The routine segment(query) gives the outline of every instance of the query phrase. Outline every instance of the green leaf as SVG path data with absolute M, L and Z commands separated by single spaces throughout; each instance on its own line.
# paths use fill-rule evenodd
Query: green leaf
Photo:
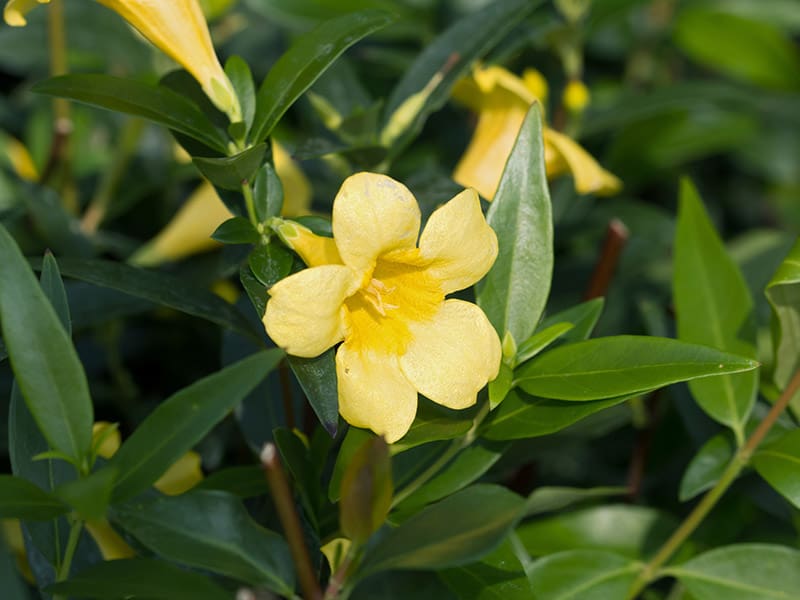
M 29 600 L 29 596 L 27 592 L 26 587 L 22 580 L 15 558 L 6 544 L 0 544 L 0 589 L 4 590 L 4 600 Z
M 528 393 L 547 398 L 579 401 L 592 400 L 645 392 L 674 383 L 692 379 L 753 370 L 759 365 L 756 361 L 710 348 L 666 338 L 639 336 L 616 336 L 588 340 L 558 347 L 528 362 L 517 371 L 517 384 Z
M 71 336 L 72 332 L 70 312 L 65 289 L 61 277 L 58 265 L 56 260 L 51 252 L 47 251 L 43 259 L 39 282 L 46 297 L 48 298 L 68 336 Z
M 593 299 L 559 312 L 544 319 L 540 325 L 538 330 L 542 331 L 556 324 L 565 322 L 573 324 L 573 328 L 563 335 L 562 342 L 572 342 L 581 341 L 589 338 L 594 328 L 602 313 L 605 301 L 603 297 Z
M 211 123 L 198 107 L 182 96 L 163 86 L 153 86 L 130 79 L 97 74 L 71 74 L 51 78 L 37 83 L 31 88 L 35 92 L 67 98 L 109 110 L 139 116 L 189 136 L 222 153 L 226 153 L 227 140 Z
M 231 600 L 231 593 L 222 589 L 208 577 L 182 569 L 165 562 L 149 558 L 135 558 L 100 562 L 84 570 L 65 581 L 52 584 L 46 590 L 53 594 L 102 600 L 140 599 L 157 600 Z
M 518 364 L 525 362 L 539 353 L 545 348 L 574 328 L 573 323 L 564 322 L 554 324 L 539 331 L 520 344 L 514 361 Z
M 254 201 L 256 213 L 258 220 L 263 223 L 271 217 L 276 217 L 280 215 L 283 206 L 284 194 L 282 183 L 272 164 L 267 163 L 261 168 L 256 176 L 254 184 Z
M 508 0 L 504 2 L 489 2 L 484 9 L 473 12 L 461 18 L 426 46 L 393 89 L 387 102 L 381 136 L 387 142 L 391 143 L 393 154 L 399 153 L 422 128 L 427 117 L 449 100 L 452 88 L 456 81 L 468 73 L 473 64 L 493 48 L 539 4 L 541 0 Z
M 766 295 L 772 308 L 772 326 L 774 365 L 773 380 L 777 387 L 782 390 L 787 386 L 792 376 L 800 367 L 800 241 L 798 239 L 766 287 Z M 800 415 L 800 391 L 790 400 L 794 415 Z
M 0 475 L 0 518 L 13 518 L 29 520 L 42 521 L 53 519 L 69 511 L 69 507 L 60 500 L 27 480 L 10 475 Z
M 239 272 L 240 281 L 246 292 L 256 312 L 257 317 L 261 320 L 264 315 L 268 296 L 267 289 L 255 276 L 249 265 L 242 265 Z
M 425 400 L 421 400 L 418 406 L 417 414 L 409 430 L 404 437 L 391 445 L 390 451 L 395 455 L 420 445 L 437 441 L 454 439 L 466 433 L 472 427 L 473 417 L 472 413 L 461 411 L 449 411 L 440 406 Z
M 777 440 L 762 447 L 753 456 L 752 463 L 758 473 L 777 491 L 798 508 L 800 508 L 800 429 L 795 429 L 786 433 Z
M 255 86 L 251 71 L 249 66 L 245 60 L 238 56 L 234 55 L 229 57 L 225 64 L 225 72 L 231 82 L 239 100 L 242 111 L 243 120 L 248 131 L 252 125 L 255 114 L 256 101 Z
M 800 56 L 791 38 L 783 33 L 779 27 L 727 13 L 721 10 L 707 7 L 693 7 L 681 11 L 676 22 L 674 34 L 676 43 L 683 52 L 700 64 L 717 70 L 731 77 L 771 89 L 782 90 L 797 90 L 800 86 Z
M 394 18 L 386 12 L 375 10 L 366 10 L 348 14 L 325 22 L 306 34 L 299 36 L 288 50 L 273 65 L 258 91 L 255 118 L 250 138 L 255 143 L 263 142 L 286 111 L 346 49 L 364 37 L 392 22 Z
M 331 502 L 338 502 L 340 498 L 340 489 L 343 476 L 350 462 L 357 451 L 365 442 L 375 436 L 367 430 L 353 427 L 349 427 L 339 449 L 328 489 L 328 497 Z
M 590 550 L 577 550 L 558 553 L 541 559 L 535 562 L 529 574 L 534 600 L 616 600 L 625 598 L 628 590 L 636 578 L 641 565 L 626 558 L 612 553 Z
M 800 551 L 776 545 L 760 544 L 740 544 L 715 549 L 700 555 L 679 566 L 663 569 L 664 573 L 678 578 L 696 600 L 753 600 L 757 599 L 772 600 L 792 600 L 797 598 L 797 591 L 800 587 Z
M 749 358 L 755 358 L 755 330 L 752 298 L 739 268 L 728 255 L 707 214 L 695 189 L 688 180 L 682 180 L 679 213 L 675 236 L 673 290 L 677 321 L 678 337 L 681 341 L 704 345 Z M 743 429 L 755 401 L 759 374 L 754 371 L 735 375 L 728 375 L 689 383 L 693 396 L 704 411 L 717 421 L 732 428 L 741 442 L 743 435 Z
M 336 436 L 338 425 L 338 398 L 335 359 L 335 349 L 333 347 L 316 358 L 304 358 L 292 356 L 287 356 L 287 361 L 305 394 L 320 423 L 332 437 Z
M 579 502 L 612 496 L 619 496 L 628 494 L 628 487 L 601 487 L 585 489 L 565 487 L 542 487 L 535 490 L 528 498 L 526 505 L 526 515 L 531 516 L 562 509 Z
M 646 559 L 657 550 L 680 523 L 675 518 L 654 508 L 626 505 L 608 505 L 591 507 L 538 519 L 521 525 L 516 532 L 526 549 L 533 556 L 544 556 L 568 550 L 596 550 L 608 551 L 633 559 Z
M 119 473 L 113 493 L 113 503 L 120 503 L 147 489 L 176 461 L 197 443 L 220 421 L 276 366 L 283 356 L 281 350 L 273 349 L 260 352 L 202 379 L 179 391 L 163 402 L 141 423 L 108 463 L 107 468 L 116 468 Z
M 733 456 L 735 449 L 735 445 L 728 435 L 721 434 L 715 436 L 706 442 L 692 459 L 685 472 L 681 481 L 679 491 L 679 500 L 686 501 L 711 488 L 716 483 Z
M 235 155 L 218 158 L 192 157 L 193 162 L 200 172 L 216 186 L 226 190 L 241 191 L 243 185 L 249 184 L 262 164 L 266 153 L 266 144 L 260 143 Z
M 219 242 L 227 244 L 248 244 L 257 242 L 259 239 L 259 234 L 247 218 L 235 216 L 220 224 L 210 237 Z
M 163 497 L 147 502 L 132 502 L 113 509 L 112 520 L 152 551 L 170 560 L 230 577 L 252 585 L 263 585 L 282 595 L 291 595 L 294 588 L 294 578 L 288 546 L 279 535 L 258 525 L 250 516 L 238 498 L 220 491 L 203 490 L 172 497 Z
M 76 259 L 64 258 L 59 262 L 63 275 L 96 285 L 114 289 L 136 297 L 142 298 L 209 321 L 242 333 L 252 338 L 260 339 L 261 331 L 256 332 L 251 325 L 238 310 L 210 291 L 198 288 L 174 276 L 156 271 L 143 269 L 110 261 L 94 259 Z M 31 261 L 36 269 L 36 261 Z
M 520 517 L 525 503 L 519 496 L 499 486 L 486 484 L 472 486 L 426 508 L 381 538 L 365 558 L 358 575 L 362 577 L 368 574 L 389 569 L 439 569 L 473 562 L 499 545 L 502 540 Z
M 514 373 L 512 368 L 504 362 L 501 362 L 497 377 L 488 383 L 488 393 L 490 410 L 494 410 L 506 397 L 512 387 Z
M 285 246 L 274 240 L 267 244 L 261 244 L 254 248 L 248 259 L 248 263 L 252 272 L 261 284 L 267 288 L 270 287 L 288 275 L 291 270 L 293 259 L 291 252 Z
M 516 556 L 510 542 L 506 541 L 497 549 L 477 563 L 442 571 L 439 575 L 456 594 L 459 600 L 530 600 L 532 596 L 531 586 L 520 562 Z
M 391 460 L 388 447 L 383 438 L 375 436 L 369 439 L 355 452 L 343 475 L 340 488 L 341 494 L 340 505 L 340 527 L 343 534 L 349 539 L 358 544 L 363 544 L 383 525 L 391 508 L 393 489 L 391 469 Z
M 112 490 L 117 476 L 117 471 L 112 468 L 103 468 L 88 476 L 65 483 L 55 489 L 54 494 L 64 502 L 70 505 L 83 519 L 99 519 L 105 517 L 106 511 L 110 503 Z
M 500 408 L 492 413 L 484 426 L 485 430 L 482 435 L 488 439 L 497 440 L 506 440 L 532 438 L 557 432 L 595 413 L 617 405 L 629 399 L 628 395 L 610 399 L 576 403 L 535 397 L 517 389 L 510 391 Z
M 487 214 L 487 220 L 498 236 L 499 253 L 494 266 L 476 288 L 477 301 L 501 336 L 508 330 L 515 340 L 527 340 L 533 332 L 541 316 L 549 292 L 553 266 L 552 229 L 552 213 L 544 164 L 541 111 L 537 103 L 529 110 L 508 160 L 496 194 Z
M 19 388 L 38 426 L 52 448 L 72 457 L 76 464 L 81 464 L 89 451 L 93 418 L 93 410 L 85 373 L 70 339 L 53 307 L 45 295 L 16 244 L 4 227 L 0 226 L 0 301 L 0 317 L 3 338 Z
M 195 486 L 192 490 L 216 490 L 223 491 L 241 498 L 248 498 L 263 495 L 267 489 L 263 468 L 259 465 L 228 467 L 212 473 Z

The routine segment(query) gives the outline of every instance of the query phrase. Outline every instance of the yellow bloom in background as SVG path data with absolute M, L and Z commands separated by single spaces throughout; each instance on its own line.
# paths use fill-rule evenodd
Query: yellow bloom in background
M 416 414 L 418 392 L 447 408 L 462 409 L 475 404 L 477 392 L 498 374 L 501 353 L 499 337 L 483 312 L 474 304 L 444 296 L 474 284 L 486 274 L 497 257 L 497 237 L 484 219 L 476 191 L 467 188 L 433 213 L 417 242 L 421 219 L 418 204 L 406 187 L 387 176 L 362 172 L 346 179 L 334 200 L 332 218 L 333 238 L 340 261 L 313 266 L 278 282 L 270 290 L 264 321 L 269 336 L 290 354 L 313 358 L 343 340 L 336 355 L 340 415 L 353 426 L 368 428 L 394 443 L 407 432 Z
M 20 141 L 13 137 L 0 131 L 0 162 L 6 162 L 18 177 L 29 182 L 36 182 L 39 178 L 39 174 L 34 162 L 27 148 Z
M 472 77 L 459 81 L 454 88 L 455 99 L 478 113 L 478 122 L 470 144 L 454 170 L 453 178 L 457 183 L 477 189 L 480 194 L 490 200 L 494 197 L 506 162 L 530 105 L 547 92 L 546 82 L 536 71 L 526 70 L 521 79 L 502 67 L 491 66 L 474 70 Z M 547 176 L 551 179 L 566 173 L 573 175 L 576 191 L 582 194 L 612 195 L 622 189 L 620 180 L 605 170 L 574 140 L 546 126 L 543 133 Z
M 210 237 L 220 224 L 233 216 L 209 182 L 204 181 L 181 207 L 169 223 L 154 238 L 139 249 L 130 257 L 129 262 L 141 266 L 155 266 L 166 262 L 179 260 L 191 255 L 216 248 L 221 245 Z M 284 191 L 284 205 L 282 213 L 286 216 L 298 216 L 308 213 L 311 199 L 311 187 L 309 181 L 289 154 L 278 142 L 273 141 L 272 147 L 275 169 L 282 183 Z
M 205 93 L 219 109 L 226 113 L 232 122 L 242 121 L 240 105 L 233 87 L 217 59 L 204 15 L 197 0 L 96 0 L 101 4 L 116 12 L 153 44 L 187 70 L 201 85 Z M 4 19 L 11 26 L 22 26 L 26 24 L 25 15 L 38 4 L 47 4 L 50 0 L 8 0 L 4 9 Z

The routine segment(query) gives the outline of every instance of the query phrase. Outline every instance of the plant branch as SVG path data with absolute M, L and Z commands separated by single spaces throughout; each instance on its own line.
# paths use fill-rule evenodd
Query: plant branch
M 56 574 L 56 582 L 65 581 L 69 576 L 72 562 L 79 541 L 83 526 L 83 521 L 79 519 L 72 521 L 63 560 L 58 567 Z M 52 600 L 63 600 L 60 595 L 54 595 Z
M 598 261 L 595 266 L 589 285 L 584 295 L 584 299 L 588 300 L 606 295 L 618 263 L 621 253 L 629 238 L 629 231 L 622 221 L 613 218 L 608 224 L 606 237 Z
M 304 538 L 300 522 L 289 486 L 274 444 L 265 443 L 260 457 L 272 497 L 274 501 L 278 515 L 284 530 L 305 600 L 322 600 L 322 595 Z
M 650 581 L 657 577 L 659 568 L 670 559 L 679 548 L 698 527 L 748 463 L 752 455 L 791 400 L 800 387 L 800 369 L 798 369 L 772 408 L 743 446 L 738 450 L 714 486 L 701 500 L 678 528 L 647 564 L 629 591 L 627 598 L 631 599 L 636 597 Z

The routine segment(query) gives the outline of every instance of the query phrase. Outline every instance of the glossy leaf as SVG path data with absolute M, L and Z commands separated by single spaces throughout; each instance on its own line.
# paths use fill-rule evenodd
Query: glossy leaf
M 736 447 L 728 436 L 721 434 L 712 438 L 700 448 L 686 469 L 680 484 L 679 497 L 680 501 L 686 501 L 711 488 L 716 482 L 733 456 Z
M 437 441 L 454 439 L 466 433 L 473 426 L 473 414 L 463 411 L 450 411 L 423 399 L 419 404 L 415 419 L 405 436 L 390 446 L 390 451 L 395 455 L 423 444 Z
M 772 308 L 772 325 L 774 364 L 773 380 L 778 388 L 782 390 L 787 386 L 792 376 L 800 367 L 800 239 L 794 245 L 768 284 L 766 290 L 766 295 Z M 796 415 L 800 413 L 800 391 L 792 398 L 791 405 Z
M 281 350 L 271 349 L 253 355 L 200 380 L 179 391 L 163 402 L 146 418 L 123 444 L 108 464 L 108 468 L 117 468 L 118 474 L 113 494 L 114 503 L 125 501 L 150 487 L 169 467 L 195 445 L 220 421 L 276 366 L 283 356 Z
M 251 253 L 248 259 L 248 263 L 252 272 L 261 284 L 267 288 L 270 287 L 288 275 L 291 270 L 293 259 L 291 252 L 284 246 L 277 241 L 273 241 L 268 244 L 259 244 Z
M 494 410 L 506 397 L 512 387 L 514 375 L 513 369 L 505 362 L 501 362 L 497 377 L 488 383 L 488 393 L 490 410 Z
M 507 440 L 537 437 L 557 432 L 595 413 L 617 405 L 627 400 L 631 396 L 625 396 L 603 400 L 576 403 L 535 397 L 527 394 L 521 390 L 515 389 L 510 392 L 500 408 L 493 412 L 485 425 L 484 437 L 494 440 Z
M 476 560 L 498 546 L 507 533 L 520 517 L 525 503 L 519 496 L 499 486 L 486 484 L 467 488 L 423 510 L 387 534 L 374 546 L 361 565 L 360 576 L 388 569 L 437 569 L 465 564 Z
M 227 244 L 245 244 L 258 242 L 259 234 L 247 218 L 235 216 L 220 224 L 210 237 L 219 242 Z
M 46 521 L 68 512 L 69 507 L 56 497 L 46 492 L 32 483 L 24 479 L 10 475 L 0 475 L 0 518 L 6 519 L 13 518 L 40 521 Z
M 235 55 L 228 58 L 225 64 L 225 72 L 231 82 L 239 100 L 242 112 L 243 121 L 247 129 L 251 127 L 254 120 L 256 99 L 254 82 L 250 68 L 246 61 L 238 56 Z
M 242 186 L 251 182 L 263 162 L 266 152 L 266 144 L 261 143 L 242 151 L 235 155 L 218 158 L 193 157 L 193 162 L 200 172 L 216 186 L 226 190 L 241 191 Z
M 494 2 L 461 18 L 430 43 L 417 57 L 391 92 L 384 113 L 382 137 L 391 143 L 395 153 L 402 149 L 421 129 L 428 116 L 447 102 L 455 82 L 466 74 L 476 60 L 481 58 L 501 41 L 515 25 L 540 4 L 540 0 L 510 0 L 503 2 Z
M 230 577 L 254 585 L 263 585 L 282 595 L 291 595 L 293 591 L 293 574 L 288 547 L 281 537 L 254 522 L 238 498 L 223 492 L 205 490 L 172 497 L 163 497 L 152 501 L 132 502 L 114 509 L 112 519 L 147 548 L 170 560 Z
M 643 392 L 681 381 L 753 370 L 759 365 L 756 361 L 703 346 L 681 342 L 673 339 L 641 336 L 617 336 L 588 340 L 558 347 L 532 360 L 517 371 L 517 384 L 528 393 L 549 398 L 579 401 L 599 399 Z
M 552 230 L 552 212 L 544 164 L 541 109 L 536 103 L 529 110 L 505 167 L 497 192 L 486 217 L 498 236 L 499 254 L 493 267 L 477 287 L 477 301 L 501 336 L 508 330 L 516 341 L 527 340 L 533 332 L 540 318 L 549 293 L 553 265 Z
M 71 74 L 51 78 L 37 83 L 33 87 L 33 91 L 40 93 L 67 98 L 109 110 L 139 116 L 189 136 L 216 150 L 225 153 L 227 142 L 224 135 L 216 129 L 198 107 L 181 95 L 163 86 L 153 86 L 131 79 L 98 74 Z
M 157 271 L 141 269 L 127 265 L 110 261 L 94 259 L 65 259 L 60 260 L 59 265 L 63 275 L 100 286 L 111 288 L 136 297 L 142 298 L 209 321 L 253 337 L 260 336 L 260 332 L 256 333 L 248 322 L 234 307 L 212 292 L 198 288 L 174 276 Z
M 673 288 L 679 339 L 686 342 L 701 344 L 749 358 L 755 358 L 755 330 L 753 316 L 753 302 L 741 272 L 727 253 L 709 218 L 695 189 L 687 179 L 681 182 L 680 205 L 675 238 Z M 689 386 L 694 398 L 709 416 L 733 429 L 740 442 L 743 435 L 743 428 L 755 401 L 759 373 L 753 371 L 740 374 L 725 374 L 720 377 L 691 382 Z
M 526 503 L 526 512 L 527 516 L 537 515 L 562 509 L 579 502 L 614 496 L 621 496 L 628 493 L 628 489 L 624 487 L 602 487 L 585 489 L 565 487 L 540 487 L 529 496 Z
M 338 398 L 335 359 L 335 349 L 331 348 L 316 358 L 304 358 L 292 356 L 287 356 L 287 361 L 301 386 L 312 408 L 321 424 L 332 437 L 336 436 L 338 425 Z
M 543 558 L 535 562 L 529 574 L 534 600 L 608 600 L 625 598 L 628 589 L 637 577 L 641 565 L 629 559 L 612 553 L 590 550 L 577 550 L 558 553 Z
M 542 331 L 554 325 L 561 323 L 571 323 L 574 327 L 563 334 L 561 342 L 574 342 L 588 339 L 601 315 L 606 301 L 602 297 L 590 300 L 544 318 L 537 330 Z
M 479 562 L 442 571 L 439 575 L 456 594 L 459 600 L 530 600 L 532 593 L 531 586 L 520 562 L 516 556 L 510 542 L 506 541 L 502 545 Z
M 713 549 L 678 566 L 665 569 L 665 573 L 676 577 L 689 591 L 696 600 L 752 600 L 759 598 L 774 600 L 792 600 L 797 597 L 797 591 L 800 587 L 800 551 L 782 546 L 763 544 L 741 544 Z
M 263 142 L 286 111 L 346 49 L 364 37 L 388 25 L 394 19 L 389 13 L 376 10 L 366 10 L 348 14 L 325 22 L 309 32 L 296 38 L 292 45 L 272 67 L 258 90 L 256 104 L 256 114 L 250 138 L 255 143 Z
M 85 373 L 70 339 L 52 305 L 48 300 L 16 244 L 4 227 L 0 226 L 0 301 L 0 324 L 18 386 L 38 426 L 53 449 L 60 451 L 80 464 L 90 449 L 93 410 Z
M 525 362 L 539 353 L 545 348 L 566 334 L 575 327 L 573 323 L 563 322 L 551 325 L 534 334 L 529 338 L 519 345 L 516 356 L 515 361 L 518 364 Z
M 146 598 L 150 600 L 230 600 L 231 594 L 218 586 L 208 577 L 176 567 L 166 562 L 150 558 L 134 558 L 100 562 L 82 571 L 65 581 L 53 584 L 47 590 L 54 594 L 101 600 L 118 600 L 122 598 Z
M 282 210 L 284 198 L 284 192 L 282 183 L 275 169 L 271 164 L 267 163 L 258 171 L 254 183 L 254 201 L 256 214 L 259 221 L 263 223 L 271 217 L 275 217 L 279 216 Z
M 800 429 L 795 429 L 788 432 L 775 441 L 764 446 L 755 453 L 752 459 L 752 463 L 758 473 L 777 491 L 798 508 L 800 508 Z

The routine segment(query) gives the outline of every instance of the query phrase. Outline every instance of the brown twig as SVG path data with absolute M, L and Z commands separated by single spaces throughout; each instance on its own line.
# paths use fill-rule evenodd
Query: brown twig
M 659 421 L 657 408 L 659 399 L 659 391 L 644 399 L 643 401 L 646 422 L 637 430 L 628 471 L 627 483 L 628 499 L 632 502 L 636 502 L 640 494 L 646 466 L 652 444 L 653 437 Z
M 278 515 L 284 530 L 305 600 L 322 600 L 322 595 L 316 574 L 312 566 L 308 549 L 306 545 L 301 526 L 289 485 L 274 444 L 266 442 L 260 456 L 262 465 Z
M 286 361 L 282 361 L 278 370 L 280 384 L 282 393 L 281 394 L 287 426 L 290 430 L 296 428 L 296 422 L 294 414 L 291 379 L 289 375 L 289 368 Z
M 629 237 L 629 231 L 622 221 L 615 218 L 609 222 L 606 236 L 600 256 L 594 270 L 588 287 L 584 295 L 584 299 L 588 300 L 606 295 L 618 263 L 622 251 Z

